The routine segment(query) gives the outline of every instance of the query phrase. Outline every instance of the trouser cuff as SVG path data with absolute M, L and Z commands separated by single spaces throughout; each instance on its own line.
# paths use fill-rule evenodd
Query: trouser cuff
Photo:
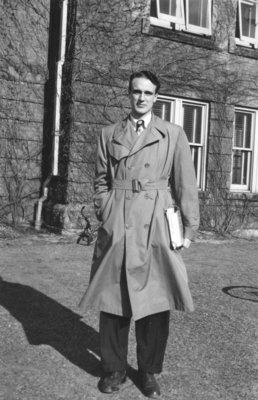
M 103 371 L 107 373 L 117 371 L 125 371 L 127 366 L 125 365 L 127 364 L 115 364 L 115 363 L 113 364 L 101 363 Z
M 162 372 L 162 366 L 158 365 L 142 365 L 140 366 L 139 367 L 139 371 L 148 373 L 153 374 L 158 374 Z

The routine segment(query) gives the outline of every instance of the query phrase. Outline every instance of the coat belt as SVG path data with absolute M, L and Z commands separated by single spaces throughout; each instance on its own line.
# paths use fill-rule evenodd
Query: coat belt
M 146 179 L 140 180 L 136 179 L 128 180 L 122 180 L 114 179 L 112 182 L 112 189 L 123 190 L 132 190 L 132 192 L 134 192 L 138 193 L 142 191 L 153 190 L 168 190 L 169 188 L 168 180 L 167 179 L 156 181 L 150 181 Z

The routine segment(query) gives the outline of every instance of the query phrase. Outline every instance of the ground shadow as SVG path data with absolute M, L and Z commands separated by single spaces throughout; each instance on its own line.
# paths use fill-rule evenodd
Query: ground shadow
M 29 286 L 0 280 L 0 305 L 9 311 L 11 315 L 21 323 L 29 343 L 32 345 L 38 345 L 45 344 L 51 346 L 71 362 L 93 376 L 101 376 L 101 371 L 99 359 L 95 355 L 99 356 L 98 337 L 98 333 L 92 328 L 80 320 L 80 316 L 49 297 Z
M 229 286 L 221 289 L 226 294 L 232 297 L 234 297 L 243 300 L 254 302 L 258 302 L 258 287 L 246 286 Z
M 142 392 L 142 390 L 139 383 L 138 376 L 138 371 L 134 368 L 129 365 L 127 365 L 127 375 L 128 377 L 138 389 Z

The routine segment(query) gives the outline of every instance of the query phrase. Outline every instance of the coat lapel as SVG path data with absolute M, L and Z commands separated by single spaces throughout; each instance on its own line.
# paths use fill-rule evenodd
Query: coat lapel
M 128 122 L 128 118 L 126 118 L 126 119 L 119 123 L 115 125 L 114 132 L 113 131 L 112 141 L 108 142 L 107 145 L 110 155 L 116 159 L 119 160 L 123 158 L 128 156 L 129 153 L 132 146 L 132 144 L 130 140 L 130 135 L 128 135 L 128 129 L 129 131 Z
M 125 147 L 129 150 L 132 148 L 132 137 L 131 132 L 132 126 L 128 116 L 127 118 L 117 125 L 114 131 L 113 138 L 113 142 L 117 143 Z
M 133 144 L 131 136 L 130 127 L 129 117 L 119 123 L 115 125 L 112 141 L 108 142 L 107 145 L 109 152 L 111 156 L 118 160 L 134 154 L 139 151 L 143 148 L 152 143 L 156 142 L 160 140 L 166 135 L 165 130 L 164 124 L 162 120 L 153 115 L 150 123 L 147 128 Z
M 139 138 L 135 143 L 130 152 L 130 156 L 141 150 L 143 148 L 149 145 L 162 139 L 165 135 L 165 133 L 164 124 L 162 124 L 162 120 L 157 119 L 157 118 L 154 114 L 151 121 L 146 130 L 143 131 Z

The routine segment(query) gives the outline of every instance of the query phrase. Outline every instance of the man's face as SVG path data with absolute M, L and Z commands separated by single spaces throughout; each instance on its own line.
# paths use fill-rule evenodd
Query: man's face
M 131 89 L 129 93 L 130 103 L 131 101 L 132 116 L 138 119 L 142 117 L 150 111 L 151 111 L 154 103 L 157 100 L 156 87 L 151 81 L 143 77 L 133 79 L 131 86 Z

